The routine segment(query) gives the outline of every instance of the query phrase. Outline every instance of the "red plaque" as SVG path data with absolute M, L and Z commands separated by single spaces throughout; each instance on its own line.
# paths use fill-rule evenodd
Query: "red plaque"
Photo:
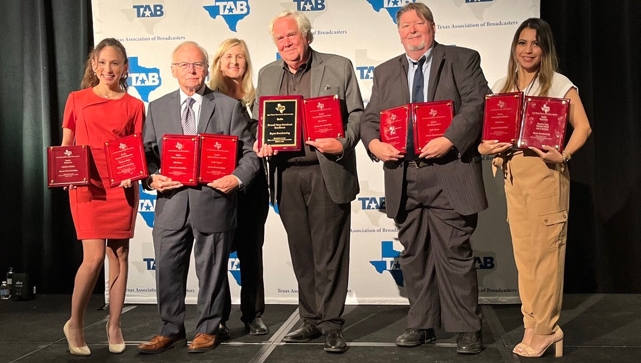
M 72 146 L 52 146 L 47 149 L 48 163 L 48 187 L 63 187 L 72 185 L 81 186 L 85 186 L 89 184 L 90 158 L 90 151 L 88 145 L 74 145 Z
M 381 141 L 390 144 L 403 153 L 406 153 L 407 143 L 408 124 L 410 113 L 410 105 L 404 105 L 398 107 L 387 109 L 380 112 L 380 135 Z
M 173 135 L 167 134 L 163 136 L 161 159 L 161 174 L 170 178 L 174 181 L 178 181 L 187 186 L 196 186 L 197 184 L 199 137 L 195 135 Z
M 233 135 L 200 134 L 200 157 L 198 183 L 205 184 L 212 182 L 224 176 L 232 174 L 236 167 L 238 141 L 238 137 Z
M 498 140 L 498 142 L 504 142 L 515 143 L 519 135 L 522 112 L 523 93 L 519 92 L 511 92 L 509 93 L 502 93 L 490 95 L 486 95 L 485 100 L 484 119 L 482 140 Z
M 344 133 L 343 126 L 340 100 L 337 95 L 327 96 L 304 99 L 304 131 L 306 140 L 315 140 L 321 138 L 339 138 L 344 137 Z
M 105 151 L 110 183 L 111 187 L 119 186 L 122 181 L 127 179 L 136 180 L 140 180 L 149 176 L 142 142 L 141 134 L 133 134 L 128 136 L 109 141 L 105 143 Z
M 302 132 L 301 127 L 303 127 L 301 120 L 303 117 L 303 97 L 299 95 L 290 96 L 284 95 L 282 96 L 262 96 L 259 100 L 258 139 L 258 148 L 260 149 L 263 144 L 271 145 L 273 150 L 284 151 L 297 151 L 301 149 L 302 144 L 301 140 Z
M 543 145 L 550 146 L 556 148 L 559 152 L 563 152 L 567 119 L 567 115 L 569 110 L 570 100 L 563 98 L 557 98 L 526 96 L 525 98 L 524 115 L 520 135 L 517 146 L 522 149 L 533 147 L 541 149 Z
M 414 150 L 416 154 L 420 154 L 422 148 L 433 139 L 443 136 L 450 125 L 453 117 L 453 101 L 435 101 L 433 102 L 428 102 L 412 103 L 414 128 Z

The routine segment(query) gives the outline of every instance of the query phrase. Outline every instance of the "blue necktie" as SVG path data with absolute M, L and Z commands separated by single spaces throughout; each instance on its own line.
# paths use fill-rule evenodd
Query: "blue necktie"
M 423 55 L 418 62 L 413 62 L 416 67 L 413 80 L 412 97 L 412 103 L 419 102 L 424 102 L 424 82 L 423 65 L 427 59 Z M 408 124 L 407 146 L 406 155 L 406 160 L 416 160 L 417 156 L 414 151 L 414 140 L 413 121 L 413 117 L 410 117 Z

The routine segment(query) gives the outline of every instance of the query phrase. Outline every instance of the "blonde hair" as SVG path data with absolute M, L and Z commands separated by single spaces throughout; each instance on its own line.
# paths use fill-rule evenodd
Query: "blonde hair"
M 241 47 L 246 63 L 246 67 L 242 76 L 241 85 L 244 95 L 241 101 L 246 106 L 251 106 L 253 103 L 256 95 L 256 91 L 252 79 L 252 65 L 247 45 L 243 39 L 231 38 L 223 41 L 219 46 L 214 56 L 211 66 L 209 87 L 213 90 L 215 90 L 227 95 L 231 95 L 228 87 L 224 80 L 225 78 L 221 70 L 221 61 L 222 57 L 228 50 L 237 45 Z
M 128 66 L 128 58 L 124 46 L 117 40 L 113 38 L 106 38 L 101 41 L 89 52 L 83 77 L 81 83 L 81 89 L 90 88 L 99 84 L 100 82 L 97 76 L 94 72 L 92 64 L 93 59 L 97 61 L 98 54 L 106 47 L 109 46 L 115 49 L 124 59 L 124 64 Z M 124 72 L 119 81 L 120 88 L 126 91 L 128 87 L 127 80 L 128 76 L 128 72 Z
M 509 92 L 514 89 L 518 89 L 518 71 L 519 65 L 516 54 L 516 47 L 520 37 L 521 32 L 526 28 L 532 29 L 536 31 L 536 39 L 538 44 L 541 49 L 541 59 L 537 76 L 539 84 L 539 96 L 546 96 L 552 85 L 552 78 L 558 67 L 558 61 L 554 44 L 554 41 L 551 29 L 548 23 L 542 19 L 538 18 L 530 18 L 523 22 L 516 31 L 511 47 L 510 57 L 508 65 L 508 73 L 506 81 L 500 92 Z

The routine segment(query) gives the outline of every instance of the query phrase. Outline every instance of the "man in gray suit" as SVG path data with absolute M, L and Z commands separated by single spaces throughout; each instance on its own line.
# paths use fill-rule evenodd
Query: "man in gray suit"
M 208 59 L 207 52 L 195 42 L 183 42 L 175 49 L 172 56 L 172 74 L 178 81 L 180 88 L 150 103 L 143 134 L 146 157 L 150 174 L 145 186 L 157 191 L 153 237 L 155 256 L 157 295 L 159 311 L 163 323 L 160 333 L 138 347 L 140 353 L 150 354 L 162 352 L 175 346 L 183 346 L 187 343 L 184 323 L 186 286 L 191 252 L 193 246 L 198 282 L 197 321 L 196 334 L 188 349 L 190 353 L 204 352 L 215 347 L 217 330 L 222 316 L 227 280 L 227 263 L 236 222 L 236 191 L 251 182 L 259 168 L 259 160 L 251 148 L 255 140 L 248 127 L 250 121 L 239 102 L 223 94 L 211 90 L 205 86 L 204 81 L 207 75 Z M 238 151 L 237 166 L 233 173 L 222 177 L 206 185 L 188 187 L 163 175 L 160 160 L 163 144 L 163 134 L 187 134 L 206 133 L 238 136 Z M 189 127 L 184 122 L 194 125 Z
M 325 334 L 325 352 L 343 353 L 347 348 L 341 329 L 344 322 L 342 316 L 348 287 L 351 203 L 359 192 L 356 167 L 355 147 L 359 140 L 359 122 L 364 107 L 351 61 L 344 57 L 316 52 L 309 45 L 313 39 L 310 21 L 300 12 L 284 11 L 271 21 L 269 29 L 282 59 L 266 65 L 259 71 L 256 102 L 253 115 L 259 115 L 260 96 L 277 95 L 301 95 L 305 98 L 337 94 L 340 99 L 345 138 L 325 138 L 307 141 L 300 151 L 276 153 L 268 144 L 256 151 L 260 157 L 270 157 L 270 168 L 272 201 L 276 198 L 280 216 L 287 234 L 290 252 L 299 290 L 299 313 L 303 322 L 300 328 L 286 335 L 283 341 L 292 343 L 305 342 Z
M 469 239 L 477 226 L 477 214 L 487 207 L 481 171 L 481 159 L 476 150 L 480 139 L 485 94 L 489 93 L 486 80 L 480 67 L 480 56 L 476 51 L 459 47 L 441 45 L 434 41 L 435 25 L 432 14 L 427 6 L 419 2 L 407 4 L 399 10 L 396 17 L 401 42 L 407 53 L 393 58 L 375 68 L 372 95 L 363 116 L 361 127 L 361 138 L 374 160 L 384 162 L 386 209 L 387 215 L 395 220 L 399 229 L 399 240 L 405 249 L 399 257 L 410 306 L 406 331 L 395 340 L 398 346 L 412 347 L 436 340 L 433 329 L 442 323 L 446 331 L 457 332 L 457 352 L 473 354 L 482 351 L 481 318 L 477 300 L 478 296 L 477 277 L 471 245 Z M 380 142 L 380 111 L 410 103 L 452 99 L 454 106 L 454 117 L 444 136 L 437 138 L 422 146 L 420 154 L 415 156 L 412 146 L 405 155 L 389 143 Z

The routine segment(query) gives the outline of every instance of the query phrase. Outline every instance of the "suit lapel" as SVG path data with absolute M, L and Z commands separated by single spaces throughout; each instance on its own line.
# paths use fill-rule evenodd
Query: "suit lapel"
M 407 103 L 411 102 L 408 80 L 409 65 L 406 54 L 404 54 L 399 57 L 399 61 L 401 66 L 397 68 L 399 71 L 398 80 L 399 78 L 402 85 L 401 89 L 403 93 L 403 100 Z
M 435 42 L 434 48 L 432 52 L 432 62 L 430 70 L 428 90 L 428 96 L 427 101 L 430 102 L 434 100 L 435 95 L 437 87 L 445 57 L 444 47 Z
M 282 62 L 281 62 L 277 72 L 265 72 L 264 75 L 265 79 L 264 84 L 267 84 L 268 86 L 267 92 L 264 94 L 269 95 L 278 95 L 282 82 L 284 70 L 282 67 Z
M 312 66 L 310 90 L 310 97 L 316 97 L 320 95 L 322 90 L 322 81 L 324 73 L 325 67 L 323 64 L 323 60 L 319 53 L 312 50 Z
M 205 133 L 209 126 L 209 122 L 212 120 L 212 116 L 215 110 L 214 93 L 212 90 L 207 87 L 204 92 L 202 102 L 197 130 L 198 133 Z M 214 127 L 213 129 L 218 129 Z
M 180 99 L 180 95 L 179 91 L 175 91 L 171 96 L 171 104 L 167 106 L 167 111 L 170 116 L 170 120 L 175 120 L 170 123 L 171 134 L 175 134 L 182 135 L 183 133 L 181 121 L 181 113 L 180 115 L 181 108 Z

